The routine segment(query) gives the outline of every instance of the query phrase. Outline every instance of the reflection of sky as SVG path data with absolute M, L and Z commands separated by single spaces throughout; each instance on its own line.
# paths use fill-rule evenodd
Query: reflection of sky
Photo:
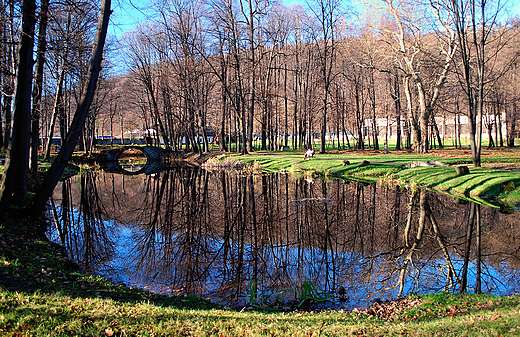
M 260 258 L 258 280 L 258 296 L 264 295 L 271 300 L 278 294 L 287 301 L 293 300 L 295 287 L 309 279 L 319 289 L 329 292 L 341 286 L 345 287 L 349 300 L 348 307 L 365 306 L 375 299 L 386 300 L 396 299 L 398 288 L 392 288 L 398 281 L 398 272 L 391 261 L 393 256 L 363 257 L 359 254 L 340 250 L 326 254 L 320 249 L 280 245 L 259 247 L 257 253 Z M 104 227 L 110 232 L 115 252 L 111 260 L 94 267 L 94 271 L 116 283 L 123 282 L 129 286 L 135 286 L 159 293 L 182 294 L 187 271 L 185 264 L 191 262 L 181 258 L 183 246 L 177 242 L 180 238 L 174 233 L 168 241 L 158 231 L 152 234 L 132 224 L 123 224 L 110 220 L 103 220 Z M 219 289 L 225 282 L 221 277 L 223 267 L 221 264 L 223 241 L 209 233 L 206 237 L 194 239 L 212 256 L 205 256 L 197 270 L 197 275 L 194 286 L 204 290 L 199 294 L 219 302 L 227 302 L 226 292 Z M 416 260 L 413 268 L 409 268 L 404 289 L 404 294 L 414 293 L 418 294 L 441 291 L 446 283 L 446 262 L 440 253 L 426 261 Z M 500 266 L 499 270 L 487 267 L 484 260 L 482 291 L 502 295 L 509 295 L 520 291 L 520 273 L 504 264 Z M 253 274 L 254 249 L 249 245 L 245 245 L 243 280 L 240 304 L 247 304 L 249 292 L 249 279 Z M 469 269 L 468 291 L 472 291 L 476 282 L 475 265 L 470 264 Z M 73 210 L 76 228 L 83 228 L 79 211 Z M 462 260 L 451 257 L 456 271 L 462 270 Z M 51 227 L 49 236 L 53 241 L 59 242 L 55 227 Z M 238 243 L 231 242 L 231 251 L 236 254 L 238 250 Z M 167 241 L 174 246 L 167 253 Z M 154 244 L 142 245 L 145 238 Z M 76 253 L 82 257 L 84 249 L 79 249 Z M 345 305 L 337 302 L 335 309 Z M 393 270 L 394 274 L 390 275 L 388 270 Z

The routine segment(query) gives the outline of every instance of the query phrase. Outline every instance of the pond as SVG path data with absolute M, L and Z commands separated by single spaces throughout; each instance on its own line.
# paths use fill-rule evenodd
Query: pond
M 322 305 L 333 308 L 365 307 L 374 301 L 395 299 L 406 294 L 445 291 L 459 292 L 461 288 L 496 294 L 512 294 L 520 292 L 520 213 L 504 214 L 498 209 L 462 201 L 450 196 L 422 190 L 413 191 L 379 184 L 366 184 L 341 180 L 297 179 L 285 174 L 241 175 L 182 167 L 149 175 L 127 175 L 102 172 L 87 172 L 59 183 L 50 202 L 49 217 L 54 221 L 48 236 L 65 246 L 70 256 L 88 272 L 104 276 L 111 280 L 165 294 L 192 294 L 235 307 L 254 304 L 277 306 L 306 304 L 305 300 L 325 301 Z

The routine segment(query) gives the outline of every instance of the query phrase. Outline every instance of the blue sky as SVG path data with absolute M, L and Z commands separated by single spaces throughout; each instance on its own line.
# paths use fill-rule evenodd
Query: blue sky
M 147 8 L 150 8 L 150 0 L 117 0 L 112 2 L 112 7 L 113 11 L 110 24 L 109 33 L 111 35 L 121 36 L 122 33 L 126 31 L 131 30 L 140 22 L 146 21 L 147 12 Z
M 110 35 L 121 36 L 123 32 L 131 30 L 140 22 L 146 21 L 148 16 L 152 14 L 152 0 L 117 0 L 112 2 L 112 6 L 114 11 L 111 17 Z M 510 9 L 512 14 L 520 16 L 520 0 L 508 0 Z M 305 3 L 305 0 L 285 0 L 285 4 Z M 353 4 L 358 1 L 352 0 Z

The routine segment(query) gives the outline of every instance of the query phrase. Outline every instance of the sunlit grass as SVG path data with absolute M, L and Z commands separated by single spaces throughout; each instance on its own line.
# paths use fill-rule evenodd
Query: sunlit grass
M 505 203 L 510 207 L 517 208 L 520 203 L 520 172 L 513 170 L 494 169 L 514 165 L 520 161 L 520 151 L 516 149 L 485 149 L 482 155 L 483 167 L 476 168 L 472 166 L 471 154 L 469 150 L 459 149 L 433 150 L 426 154 L 409 153 L 405 151 L 391 152 L 385 155 L 383 151 L 357 151 L 329 152 L 324 154 L 316 153 L 314 157 L 309 160 L 303 159 L 303 151 L 290 151 L 276 152 L 264 151 L 254 152 L 246 155 L 230 154 L 232 158 L 239 160 L 250 165 L 257 164 L 263 172 L 287 172 L 297 176 L 320 175 L 326 177 L 335 177 L 344 179 L 371 182 L 382 180 L 394 180 L 400 184 L 412 184 L 489 205 L 496 206 L 496 202 Z M 463 176 L 457 176 L 454 167 L 423 167 L 407 168 L 405 164 L 430 161 L 439 162 L 448 165 L 467 165 L 470 169 L 470 174 Z M 506 191 L 502 188 L 508 181 L 514 184 L 512 189 Z
M 59 336 L 63 335 L 102 336 L 309 336 L 335 336 L 358 335 L 370 336 L 387 335 L 435 335 L 439 336 L 458 335 L 477 336 L 516 335 L 520 330 L 520 302 L 518 297 L 500 297 L 473 295 L 432 295 L 420 297 L 412 307 L 389 306 L 365 311 L 338 311 L 269 313 L 215 309 L 182 309 L 171 306 L 161 306 L 145 301 L 134 303 L 122 302 L 111 299 L 75 297 L 66 296 L 59 293 L 49 294 L 39 293 L 29 294 L 20 292 L 14 293 L 0 289 L 0 332 L 4 335 Z
M 504 183 L 513 182 L 515 186 L 520 186 L 520 172 L 514 171 L 497 170 L 486 168 L 479 168 L 471 167 L 468 175 L 457 176 L 454 168 L 446 167 L 418 167 L 404 170 L 398 174 L 398 178 L 405 181 L 414 181 L 424 186 L 432 189 L 451 193 L 457 195 L 477 197 L 488 199 L 497 197 L 503 192 L 502 188 Z

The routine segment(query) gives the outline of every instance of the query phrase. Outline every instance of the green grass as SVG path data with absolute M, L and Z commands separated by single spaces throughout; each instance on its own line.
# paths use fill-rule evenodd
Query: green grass
M 97 300 L 87 301 L 57 297 L 52 298 L 38 297 L 27 298 L 23 295 L 13 299 L 22 303 L 13 314 L 3 319 L 15 329 L 2 331 L 8 334 L 15 331 L 38 336 L 80 335 L 95 336 L 103 335 L 150 336 L 163 336 L 167 335 L 184 336 L 306 336 L 383 335 L 460 335 L 477 336 L 514 335 L 518 328 L 518 315 L 507 309 L 515 304 L 500 304 L 500 306 L 473 310 L 469 308 L 468 314 L 450 316 L 443 312 L 444 316 L 416 321 L 397 320 L 391 323 L 370 315 L 332 312 L 325 312 L 317 314 L 308 313 L 270 314 L 213 310 L 181 310 L 174 308 L 164 308 L 144 303 L 139 306 L 118 303 L 110 300 Z M 484 306 L 480 303 L 476 302 L 477 308 Z
M 454 168 L 437 167 L 433 168 L 429 167 L 419 167 L 401 171 L 397 176 L 400 179 L 408 182 L 413 181 L 430 189 L 448 193 L 457 196 L 471 197 L 477 200 L 493 200 L 506 198 L 512 191 L 503 191 L 504 183 L 513 182 L 515 186 L 520 186 L 520 172 L 514 171 L 498 170 L 479 167 L 479 168 L 472 167 L 469 174 L 461 176 L 457 176 Z
M 320 154 L 316 153 L 315 157 L 309 160 L 304 160 L 302 151 L 271 152 L 267 151 L 254 152 L 247 155 L 229 154 L 229 156 L 267 173 L 284 171 L 299 176 L 313 176 L 318 175 L 365 182 L 375 182 L 381 180 L 393 180 L 403 185 L 412 184 L 465 199 L 496 207 L 520 208 L 520 172 L 493 168 L 516 163 L 520 161 L 520 151 L 516 149 L 502 149 L 498 150 L 488 150 L 483 153 L 482 160 L 485 167 L 476 168 L 471 165 L 472 161 L 463 150 L 451 150 L 433 151 L 427 154 L 406 153 L 402 152 L 386 154 L 382 151 L 358 152 L 341 152 Z M 457 176 L 454 167 L 427 167 L 405 168 L 405 164 L 415 162 L 425 162 L 431 160 L 436 160 L 451 166 L 466 164 L 470 169 L 470 174 L 463 176 Z M 509 190 L 503 190 L 503 186 L 511 181 L 515 187 Z M 345 161 L 349 162 L 346 166 Z

